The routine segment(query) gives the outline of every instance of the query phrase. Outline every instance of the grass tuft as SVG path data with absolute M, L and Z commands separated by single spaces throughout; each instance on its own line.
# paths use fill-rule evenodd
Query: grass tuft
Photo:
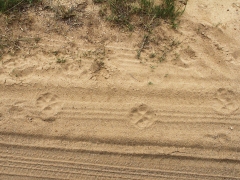
M 104 11 L 102 8 L 100 11 L 101 16 L 106 17 L 106 19 L 116 24 L 123 26 L 128 27 L 129 30 L 133 30 L 134 23 L 142 21 L 140 24 L 147 30 L 152 29 L 148 27 L 150 27 L 154 24 L 154 20 L 161 19 L 169 20 L 173 28 L 177 28 L 178 23 L 178 19 L 184 12 L 186 7 L 187 1 L 183 5 L 178 4 L 176 0 L 163 0 L 159 6 L 155 4 L 154 0 L 95 0 L 96 3 L 100 3 L 104 4 Z M 137 16 L 137 21 L 136 19 Z
M 19 7 L 25 4 L 31 4 L 35 1 L 38 1 L 36 0 L 0 0 L 0 12 L 5 13 L 9 11 Z
M 67 61 L 63 58 L 57 58 L 57 61 L 56 62 L 60 64 L 62 64 L 66 62 Z
M 122 25 L 128 27 L 130 30 L 132 26 L 130 22 L 130 18 L 132 14 L 132 8 L 128 2 L 128 0 L 109 0 L 108 3 L 111 13 L 107 18 L 110 21 L 114 22 L 114 23 Z

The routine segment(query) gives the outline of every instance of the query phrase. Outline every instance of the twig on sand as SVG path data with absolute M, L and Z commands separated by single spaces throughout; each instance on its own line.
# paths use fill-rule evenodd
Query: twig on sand
M 139 59 L 142 51 L 144 48 L 147 42 L 149 36 L 148 35 L 144 35 L 144 36 L 141 48 L 138 50 L 137 55 L 138 60 Z
M 12 7 L 4 12 L 5 13 L 13 9 L 22 3 L 24 0 L 21 1 L 17 4 Z

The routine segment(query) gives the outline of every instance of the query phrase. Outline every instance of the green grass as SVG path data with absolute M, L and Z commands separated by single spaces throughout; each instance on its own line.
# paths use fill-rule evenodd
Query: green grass
M 108 0 L 108 3 L 111 13 L 107 18 L 109 21 L 115 22 L 114 23 L 126 26 L 130 29 L 132 29 L 132 26 L 130 22 L 130 18 L 132 14 L 132 8 L 128 2 L 130 0 Z
M 171 22 L 174 28 L 176 28 L 177 24 L 176 23 L 177 18 L 181 16 L 184 12 L 186 7 L 186 4 L 185 7 L 181 10 L 180 8 L 176 8 L 176 5 L 175 0 L 164 0 L 164 3 L 160 6 L 156 6 L 155 9 L 155 14 L 157 18 L 169 19 Z
M 21 6 L 25 4 L 30 4 L 38 0 L 0 0 L 0 12 L 3 12 L 4 13 L 8 11 L 12 10 Z
M 106 1 L 107 0 L 93 0 L 93 3 L 102 3 Z
M 106 19 L 116 24 L 127 27 L 129 30 L 133 30 L 134 26 L 136 23 L 136 16 L 137 18 L 137 22 L 142 25 L 145 29 L 149 31 L 152 27 L 154 23 L 157 19 L 163 19 L 167 20 L 171 23 L 173 28 L 177 28 L 178 23 L 178 19 L 184 12 L 186 7 L 187 1 L 181 5 L 177 4 L 176 0 L 163 0 L 161 4 L 155 4 L 154 0 L 94 0 L 100 3 L 104 4 L 104 12 L 101 8 L 101 16 L 106 17 Z
M 148 85 L 153 85 L 153 83 L 152 82 L 148 82 Z
M 60 64 L 62 64 L 66 62 L 67 61 L 63 58 L 57 58 L 57 61 L 56 62 Z

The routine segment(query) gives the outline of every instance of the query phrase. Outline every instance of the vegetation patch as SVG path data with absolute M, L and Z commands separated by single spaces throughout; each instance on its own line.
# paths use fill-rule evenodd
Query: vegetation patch
M 187 0 L 184 3 L 183 1 L 179 2 L 176 0 L 162 0 L 162 2 L 158 4 L 151 0 L 95 0 L 94 2 L 99 4 L 99 3 L 103 4 L 99 12 L 100 16 L 101 16 L 110 21 L 123 27 L 127 27 L 129 30 L 133 30 L 135 26 L 142 26 L 145 30 L 149 31 L 155 26 L 159 24 L 158 21 L 160 19 L 164 19 L 170 22 L 173 28 L 177 28 L 178 22 L 178 18 L 182 15 L 185 10 L 187 4 Z
M 38 0 L 0 0 L 0 12 L 5 13 L 9 12 L 10 11 L 18 8 L 23 7 L 23 5 L 35 3 L 34 2 L 40 1 Z
M 62 58 L 57 58 L 57 61 L 56 62 L 60 64 L 62 64 L 66 62 L 66 59 Z
M 9 54 L 13 55 L 20 50 L 22 49 L 20 48 L 24 46 L 22 45 L 29 46 L 29 45 L 33 47 L 40 41 L 40 38 L 38 37 L 33 38 L 29 37 L 14 37 L 7 35 L 0 35 L 0 59 L 3 55 L 4 54 Z

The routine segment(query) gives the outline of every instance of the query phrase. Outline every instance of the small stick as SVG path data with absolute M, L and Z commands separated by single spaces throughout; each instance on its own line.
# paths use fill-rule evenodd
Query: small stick
M 139 59 L 142 51 L 143 50 L 148 39 L 148 35 L 145 35 L 143 39 L 142 45 L 137 54 L 137 58 Z
M 140 82 L 139 80 L 135 78 L 131 73 L 130 76 L 137 81 Z
M 21 1 L 17 4 L 12 7 L 4 12 L 5 13 L 13 9 L 22 3 L 24 0 Z

